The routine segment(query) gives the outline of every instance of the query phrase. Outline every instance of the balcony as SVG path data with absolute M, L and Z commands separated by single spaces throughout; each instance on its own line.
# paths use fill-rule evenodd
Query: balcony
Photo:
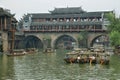
M 32 21 L 31 26 L 39 26 L 37 25 L 42 26 L 53 26 L 57 25 L 62 26 L 75 25 L 101 25 L 102 23 L 102 21 L 85 21 L 79 22 L 81 21 L 76 22 L 78 21 L 74 22 L 60 22 L 54 21 L 56 22 L 33 22 Z

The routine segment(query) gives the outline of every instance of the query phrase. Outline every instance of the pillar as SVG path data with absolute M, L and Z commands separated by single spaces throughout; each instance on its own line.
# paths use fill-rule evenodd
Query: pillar
M 7 32 L 2 32 L 2 36 L 3 46 L 3 52 L 8 52 L 8 36 Z
M 4 28 L 6 31 L 7 21 L 6 16 L 4 19 Z
M 0 25 L 0 30 L 2 30 L 2 18 L 1 16 Z

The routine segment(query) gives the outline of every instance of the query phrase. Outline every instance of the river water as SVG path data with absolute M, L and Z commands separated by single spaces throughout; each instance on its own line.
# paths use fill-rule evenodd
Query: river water
M 66 52 L 65 50 L 57 50 L 57 52 L 52 54 L 45 54 L 41 52 L 39 52 L 36 54 L 31 54 L 23 56 L 15 57 L 8 57 L 5 55 L 0 55 L 0 80 L 120 80 L 120 57 L 115 55 L 112 55 L 110 60 L 110 64 L 108 65 L 102 65 L 98 64 L 94 65 L 86 64 L 66 64 L 63 60 L 64 57 Z

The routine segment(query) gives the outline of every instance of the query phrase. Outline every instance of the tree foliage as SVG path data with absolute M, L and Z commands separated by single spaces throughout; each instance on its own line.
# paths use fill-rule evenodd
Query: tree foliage
M 84 40 L 88 38 L 88 32 L 85 30 L 81 32 L 78 37 L 78 40 Z
M 85 30 L 81 32 L 80 33 L 78 37 L 79 44 L 83 47 L 87 47 L 87 44 L 88 32 Z
M 108 13 L 110 14 L 106 14 L 107 17 L 110 22 L 110 25 L 108 25 L 108 30 L 110 35 L 110 39 L 111 45 L 115 47 L 116 46 L 120 45 L 120 18 L 116 18 L 114 14 L 112 13 Z
M 112 31 L 110 34 L 110 37 L 111 45 L 116 46 L 120 45 L 120 32 L 116 31 Z

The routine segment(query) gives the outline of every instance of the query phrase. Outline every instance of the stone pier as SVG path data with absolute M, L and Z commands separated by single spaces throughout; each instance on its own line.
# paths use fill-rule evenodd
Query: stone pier
M 8 52 L 8 33 L 6 32 L 2 32 L 1 35 L 3 48 L 3 52 Z

